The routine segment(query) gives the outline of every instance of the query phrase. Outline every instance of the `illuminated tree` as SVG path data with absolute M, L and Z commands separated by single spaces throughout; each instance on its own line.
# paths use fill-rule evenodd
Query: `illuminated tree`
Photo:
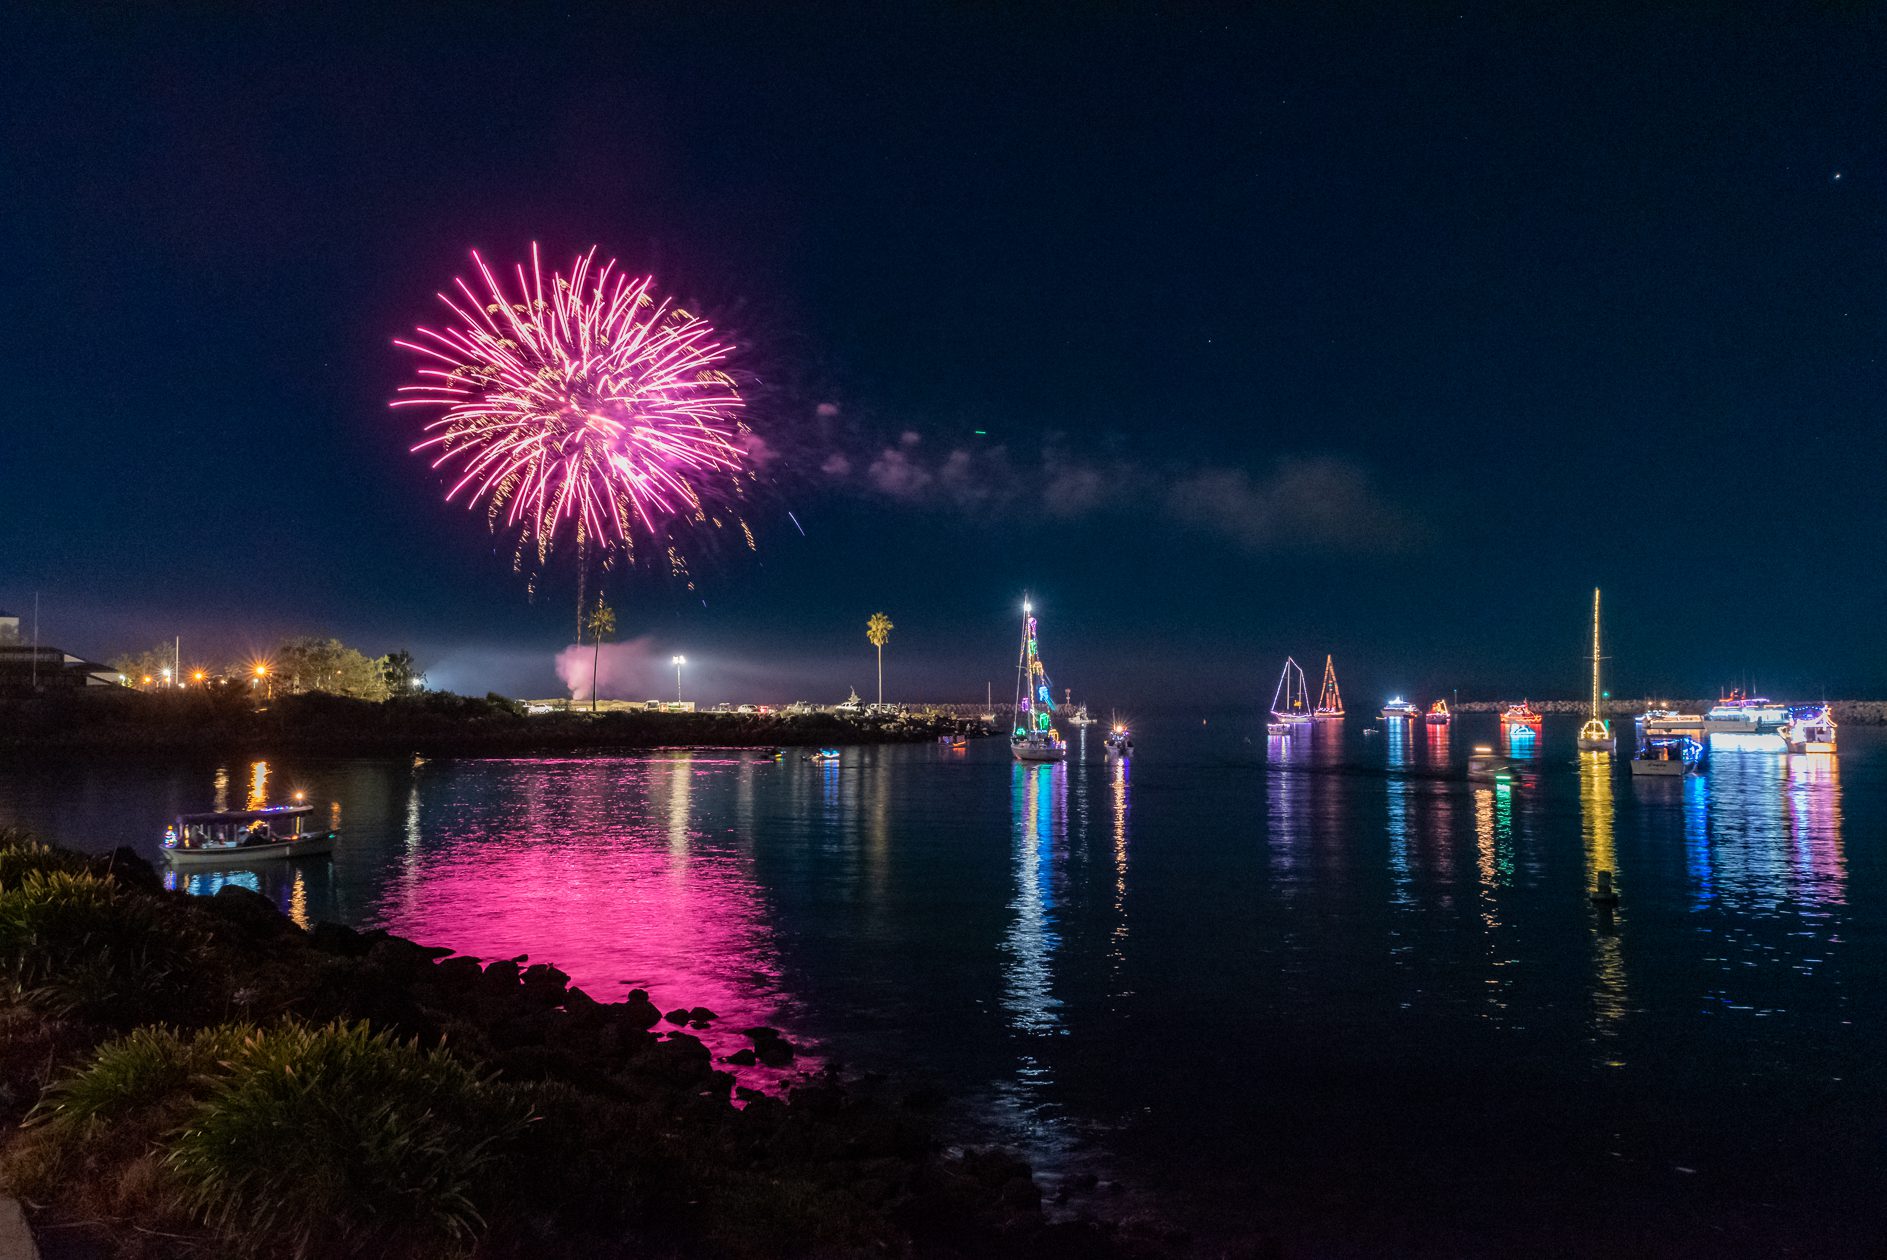
M 879 612 L 870 617 L 867 624 L 867 639 L 877 650 L 878 694 L 878 704 L 883 705 L 883 682 L 882 655 L 883 649 L 894 626 L 886 614 Z
M 616 626 L 613 611 L 599 594 L 595 606 L 586 619 L 586 625 L 593 642 L 592 695 L 592 711 L 596 711 L 599 693 L 600 646 L 604 638 L 615 634 Z

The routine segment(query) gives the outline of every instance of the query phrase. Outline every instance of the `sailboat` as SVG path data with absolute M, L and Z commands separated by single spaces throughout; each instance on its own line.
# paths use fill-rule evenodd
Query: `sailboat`
M 1310 703 L 1305 675 L 1293 658 L 1287 656 L 1270 709 L 1277 722 L 1286 726 L 1307 725 L 1315 720 Z
M 1317 704 L 1313 712 L 1314 719 L 1321 721 L 1342 719 L 1345 714 L 1331 655 L 1327 654 L 1326 665 Z
M 1053 762 L 1066 760 L 1067 747 L 1059 732 L 1052 725 L 1054 705 L 1051 686 L 1038 652 L 1036 620 L 1029 602 L 1025 597 L 1021 645 L 1019 654 L 1014 728 L 1012 736 L 1012 755 L 1020 762 Z
M 1600 715 L 1601 698 L 1600 590 L 1596 587 L 1593 593 L 1590 715 L 1579 732 L 1576 746 L 1583 751 L 1616 752 L 1616 738 Z

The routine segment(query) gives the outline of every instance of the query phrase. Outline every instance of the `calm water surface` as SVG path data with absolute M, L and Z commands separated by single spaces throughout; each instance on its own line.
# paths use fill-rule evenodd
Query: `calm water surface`
M 1573 752 L 1574 719 L 1549 719 L 1513 789 L 1468 784 L 1461 771 L 1470 743 L 1493 741 L 1492 718 L 1469 716 L 1454 731 L 1392 728 L 1367 738 L 1358 719 L 1281 743 L 1250 721 L 1146 726 L 1129 766 L 1101 765 L 1097 732 L 1075 764 L 1019 768 L 1000 745 L 848 749 L 836 766 L 718 754 L 530 759 L 196 764 L 104 762 L 0 769 L 0 819 L 88 849 L 130 843 L 152 856 L 168 814 L 257 799 L 338 802 L 345 837 L 333 860 L 188 876 L 193 892 L 231 880 L 261 888 L 294 915 L 382 927 L 473 954 L 553 960 L 598 997 L 642 984 L 658 1003 L 713 1006 L 731 1028 L 767 1021 L 855 1065 L 943 1082 L 976 1121 L 1029 1148 L 1050 1170 L 1092 1169 L 1211 1231 L 1260 1224 L 1313 1255 L 1562 1253 L 1859 1254 L 1873 1249 L 1887 1164 L 1887 1082 L 1882 1066 L 1887 737 L 1845 728 L 1838 758 L 1717 751 L 1702 778 L 1634 782 L 1610 759 Z M 1623 904 L 1598 913 L 1585 897 L 1597 869 L 1616 870 Z

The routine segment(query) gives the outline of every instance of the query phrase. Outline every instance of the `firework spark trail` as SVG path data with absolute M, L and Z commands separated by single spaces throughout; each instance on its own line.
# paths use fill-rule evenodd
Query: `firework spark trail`
M 418 327 L 416 340 L 394 342 L 426 360 L 392 405 L 443 408 L 413 452 L 436 451 L 433 468 L 447 468 L 453 479 L 445 498 L 485 504 L 491 526 L 517 530 L 520 561 L 527 546 L 544 562 L 566 529 L 581 543 L 633 552 L 637 532 L 676 555 L 669 532 L 676 524 L 709 522 L 706 503 L 741 494 L 741 482 L 753 478 L 741 445 L 740 394 L 722 365 L 731 352 L 707 322 L 653 295 L 653 280 L 620 274 L 613 260 L 597 268 L 594 248 L 576 258 L 567 277 L 554 271 L 546 278 L 535 244 L 528 267 L 516 266 L 514 298 L 478 253 L 471 254 L 484 297 L 462 278 L 455 279 L 456 294 L 438 294 L 456 322 L 447 328 Z

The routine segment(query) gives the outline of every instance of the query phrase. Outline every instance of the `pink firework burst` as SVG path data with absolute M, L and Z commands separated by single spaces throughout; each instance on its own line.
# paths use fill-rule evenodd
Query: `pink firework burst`
M 684 568 L 672 537 L 676 524 L 722 523 L 718 506 L 753 476 L 746 462 L 739 390 L 721 366 L 731 352 L 707 322 L 654 295 L 652 278 L 619 273 L 614 261 L 597 266 L 595 248 L 575 259 L 568 274 L 544 273 L 534 244 L 529 265 L 515 267 L 516 292 L 510 294 L 478 253 L 471 254 L 483 292 L 455 278 L 456 294 L 439 294 L 455 321 L 445 328 L 419 327 L 415 338 L 394 343 L 423 357 L 416 383 L 402 387 L 392 406 L 440 408 L 413 452 L 432 452 L 434 465 L 452 477 L 445 498 L 485 504 L 492 529 L 516 530 L 520 563 L 529 548 L 541 564 L 567 532 L 580 545 L 632 552 L 637 539 L 664 540 L 672 565 Z M 752 533 L 729 511 L 750 543 Z

